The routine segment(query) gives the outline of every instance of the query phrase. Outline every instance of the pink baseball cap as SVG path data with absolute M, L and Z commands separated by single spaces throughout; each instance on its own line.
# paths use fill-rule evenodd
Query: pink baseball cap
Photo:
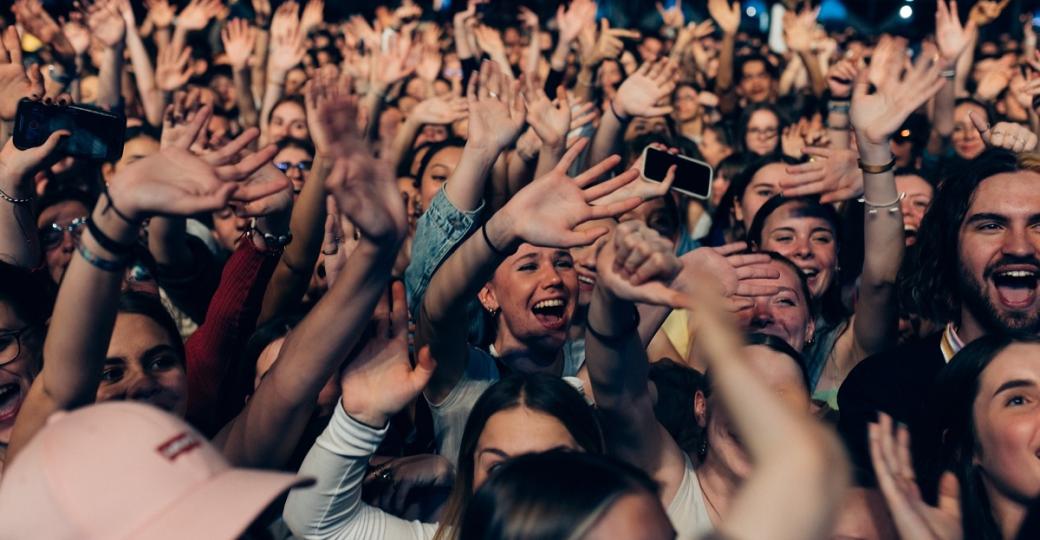
M 290 488 L 311 482 L 291 474 L 233 468 L 207 440 L 183 421 L 152 406 L 130 402 L 107 402 L 52 416 L 44 427 L 5 469 L 0 488 L 0 538 L 97 539 L 235 539 L 274 499 Z

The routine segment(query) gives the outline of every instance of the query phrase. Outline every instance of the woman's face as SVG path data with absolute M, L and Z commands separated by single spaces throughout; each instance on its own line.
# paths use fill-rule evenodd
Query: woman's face
M 687 122 L 695 119 L 699 113 L 699 106 L 697 92 L 692 88 L 688 86 L 680 86 L 675 92 L 673 96 L 674 117 L 677 122 Z
M 96 397 L 98 402 L 113 400 L 126 400 L 139 401 L 151 404 L 180 417 L 187 413 L 187 381 L 185 362 L 172 340 L 179 337 L 172 336 L 151 318 L 140 314 L 120 313 L 116 320 Z
M 596 261 L 599 250 L 612 235 L 608 233 L 601 236 L 592 244 L 571 248 L 570 252 L 573 259 L 578 282 L 578 306 L 586 307 L 590 304 L 597 277 L 596 268 Z M 583 232 L 587 230 L 598 228 L 605 228 L 612 232 L 618 223 L 612 219 L 599 219 L 589 221 L 581 224 L 574 229 L 578 232 Z
M 418 220 L 421 215 L 422 211 L 420 192 L 412 177 L 398 177 L 397 182 L 398 188 L 405 203 L 406 211 L 408 216 L 409 228 L 410 233 L 413 234 Z
M 781 193 L 780 183 L 786 174 L 784 163 L 771 163 L 761 168 L 755 173 L 740 199 L 734 204 L 735 217 L 744 223 L 745 230 L 749 230 L 755 215 L 765 202 L 775 195 Z
M 503 345 L 502 355 L 512 351 L 535 349 L 548 352 L 559 350 L 565 342 L 577 299 L 577 275 L 571 255 L 567 250 L 538 247 L 528 244 L 522 244 L 518 251 L 503 261 L 496 270 L 492 280 L 481 290 L 480 299 L 486 310 L 501 310 L 498 319 L 498 344 Z
M 973 409 L 976 438 L 975 464 L 981 468 L 983 481 L 992 500 L 994 496 L 1020 501 L 1031 501 L 1040 495 L 1040 420 L 1040 364 L 1036 361 L 1040 353 L 1040 345 L 1017 343 L 1011 345 L 995 357 L 981 374 Z
M 616 88 L 623 80 L 621 69 L 618 63 L 614 61 L 604 61 L 601 65 L 600 71 L 601 83 L 604 87 L 611 87 Z
M 900 204 L 903 219 L 905 240 L 907 246 L 912 245 L 916 242 L 916 236 L 924 216 L 928 209 L 932 200 L 934 191 L 931 185 L 922 177 L 915 175 L 900 175 L 895 178 L 896 186 L 902 197 Z
M 566 449 L 576 451 L 584 451 L 563 424 L 556 417 L 521 405 L 510 409 L 499 411 L 489 418 L 477 442 L 474 454 L 473 491 L 479 489 L 493 471 L 508 459 L 525 454 L 543 452 L 556 449 Z
M 814 333 L 814 323 L 810 315 L 809 299 L 805 297 L 800 277 L 789 264 L 774 260 L 762 266 L 779 275 L 777 279 L 749 279 L 746 284 L 754 286 L 778 287 L 779 293 L 745 298 L 751 303 L 737 312 L 737 317 L 741 327 L 749 331 L 772 335 L 781 339 L 798 351 L 802 351 Z
M 432 156 L 421 178 L 420 187 L 422 198 L 422 206 L 423 210 L 427 209 L 434 197 L 453 172 L 461 157 L 462 151 L 461 147 L 450 146 L 442 149 Z
M 776 150 L 779 140 L 779 118 L 771 111 L 762 109 L 754 112 L 749 119 L 745 136 L 745 144 L 748 150 L 754 154 L 761 156 L 769 154 Z
M 417 77 L 410 79 L 406 84 L 404 93 L 409 96 L 417 100 L 422 101 L 426 96 L 426 89 L 424 81 Z
M 716 168 L 712 183 L 711 202 L 711 208 L 718 208 L 719 205 L 723 196 L 729 188 L 730 184 L 730 179 L 725 175 L 721 169 L 717 169 Z
M 16 314 L 14 309 L 6 302 L 0 302 L 0 358 L 8 360 L 0 364 L 0 445 L 5 445 L 10 441 L 10 437 L 17 415 L 33 381 L 40 370 L 40 354 L 44 332 L 39 328 L 31 328 Z
M 313 157 L 310 153 L 303 149 L 295 146 L 290 146 L 279 151 L 275 156 L 273 160 L 274 165 L 284 172 L 287 177 L 291 180 L 294 194 L 294 201 L 299 194 L 305 182 L 311 168 Z
M 966 102 L 956 106 L 954 113 L 954 130 L 952 134 L 952 142 L 955 153 L 963 159 L 973 159 L 983 152 L 985 144 L 970 118 L 969 113 L 984 121 L 987 117 L 986 112 L 983 108 L 973 103 Z
M 771 214 L 765 221 L 762 233 L 762 249 L 779 253 L 794 262 L 806 277 L 811 292 L 814 298 L 821 297 L 833 281 L 837 264 L 837 245 L 835 231 L 827 220 L 817 217 L 805 216 L 802 206 L 792 203 L 783 205 Z
M 269 126 L 269 143 L 276 143 L 288 137 L 307 140 L 309 135 L 304 109 L 297 102 L 287 101 L 280 104 L 274 109 Z
M 286 74 L 285 83 L 285 95 L 293 95 L 301 93 L 303 87 L 307 79 L 307 74 L 302 68 L 294 68 Z
M 752 463 L 726 411 L 714 394 L 706 400 L 699 391 L 695 397 L 695 411 L 699 422 L 706 425 L 705 435 L 708 439 L 708 455 L 704 460 L 713 460 L 725 470 L 742 479 L 748 477 L 752 469 Z M 808 414 L 810 409 L 809 394 L 798 366 L 792 358 L 763 345 L 745 347 L 745 356 L 755 374 L 772 389 L 791 410 L 803 414 Z
M 78 242 L 78 234 L 64 230 L 76 221 L 88 217 L 89 211 L 83 203 L 73 200 L 68 200 L 50 206 L 44 209 L 37 218 L 37 225 L 40 232 L 41 245 L 49 274 L 55 283 L 60 283 L 65 272 L 72 258 Z M 63 228 L 59 241 L 56 233 L 51 225 L 56 225 Z M 47 237 L 53 235 L 53 241 L 48 241 Z M 79 227 L 80 234 L 84 227 Z

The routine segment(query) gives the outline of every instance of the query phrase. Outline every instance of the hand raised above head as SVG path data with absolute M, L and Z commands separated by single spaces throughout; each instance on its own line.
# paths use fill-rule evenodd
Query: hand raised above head
M 502 232 L 496 245 L 500 252 L 516 248 L 523 241 L 539 246 L 566 248 L 590 244 L 608 231 L 604 228 L 594 228 L 579 233 L 574 230 L 575 226 L 590 220 L 617 216 L 638 206 L 643 200 L 633 197 L 622 201 L 595 207 L 591 202 L 607 195 L 636 179 L 638 175 L 636 171 L 630 170 L 610 180 L 594 185 L 597 179 L 611 170 L 621 161 L 619 156 L 611 156 L 574 178 L 568 176 L 567 171 L 587 144 L 587 139 L 582 139 L 564 154 L 557 166 L 548 173 L 536 179 L 518 192 L 492 219 L 495 223 L 495 230 Z M 493 227 L 489 221 L 488 231 Z

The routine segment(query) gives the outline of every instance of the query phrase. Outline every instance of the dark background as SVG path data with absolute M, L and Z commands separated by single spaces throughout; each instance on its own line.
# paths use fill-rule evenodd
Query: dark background
M 821 6 L 820 21 L 830 29 L 838 30 L 851 26 L 863 35 L 875 35 L 886 32 L 912 37 L 921 37 L 931 32 L 934 26 L 935 0 L 811 0 L 814 5 Z M 600 16 L 608 17 L 614 25 L 652 31 L 661 24 L 653 0 L 599 0 Z M 1040 8 L 1040 0 L 1012 0 L 998 20 L 983 29 L 983 39 L 994 39 L 1002 33 L 1020 36 L 1023 18 L 1029 17 L 1034 9 Z M 515 22 L 516 6 L 523 4 L 537 11 L 544 22 L 551 19 L 560 0 L 492 0 L 489 12 L 489 22 L 500 27 Z M 377 5 L 399 6 L 399 0 L 326 0 L 326 20 L 337 20 L 354 13 L 371 14 Z M 753 32 L 765 26 L 763 16 L 776 0 L 744 0 L 742 7 L 745 13 L 742 29 Z M 425 19 L 449 20 L 452 13 L 464 7 L 466 0 L 443 0 L 449 7 L 438 14 L 432 11 L 432 0 L 417 0 L 426 10 Z M 702 20 L 707 17 L 706 0 L 687 0 L 682 4 L 688 20 Z M 44 0 L 44 4 L 53 15 L 62 15 L 71 8 L 72 0 Z M 232 8 L 234 14 L 248 17 L 252 10 L 247 0 Z M 10 21 L 9 8 L 12 0 L 0 0 L 0 14 Z M 964 0 L 959 5 L 963 21 L 974 1 Z M 141 16 L 145 11 L 142 0 L 131 0 Z M 908 18 L 900 17 L 900 11 L 905 5 L 912 12 Z M 188 0 L 171 0 L 183 6 Z M 281 0 L 271 0 L 276 8 Z M 676 0 L 663 0 L 668 6 Z

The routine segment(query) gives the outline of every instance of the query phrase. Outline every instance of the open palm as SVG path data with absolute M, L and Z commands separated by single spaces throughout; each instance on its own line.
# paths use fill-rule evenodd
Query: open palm
M 850 110 L 850 119 L 858 134 L 871 144 L 886 144 L 889 137 L 896 131 L 909 115 L 937 93 L 945 82 L 941 75 L 941 65 L 933 61 L 934 55 L 928 52 L 929 47 L 925 47 L 914 66 L 902 76 L 905 45 L 897 43 L 889 45 L 894 49 L 882 66 L 871 66 L 870 72 L 861 71 L 857 77 Z M 869 82 L 877 78 L 875 93 L 868 93 Z M 882 38 L 881 49 L 887 38 Z

